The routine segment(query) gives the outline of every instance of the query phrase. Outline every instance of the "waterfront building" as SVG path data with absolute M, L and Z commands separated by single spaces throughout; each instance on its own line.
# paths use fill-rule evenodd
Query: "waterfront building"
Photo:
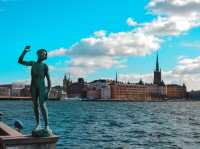
M 0 96 L 10 96 L 11 94 L 11 89 L 8 87 L 0 87 Z
M 31 96 L 30 91 L 30 85 L 21 84 L 17 83 L 12 83 L 14 84 L 6 84 L 0 85 L 0 96 L 9 96 L 24 97 L 29 97 Z
M 92 100 L 97 99 L 101 99 L 101 90 L 93 86 L 89 85 L 88 84 L 86 91 L 86 98 Z
M 101 91 L 101 99 L 111 99 L 111 89 L 110 85 L 104 85 L 106 86 L 102 86 Z
M 161 74 L 161 70 L 159 66 L 159 62 L 158 55 L 157 53 L 156 62 L 156 67 L 154 73 L 154 77 L 153 84 L 146 84 L 140 79 L 141 80 L 137 83 L 124 83 L 118 82 L 116 73 L 116 81 L 111 84 L 111 98 L 117 100 L 146 100 L 161 99 L 180 98 L 186 98 L 187 94 L 186 86 L 185 85 L 181 86 L 180 85 L 172 84 L 165 85 L 164 81 L 162 79 Z
M 110 80 L 100 79 L 99 80 L 95 80 L 89 83 L 88 85 L 96 88 L 99 92 L 98 94 L 100 94 L 100 97 L 98 98 L 103 99 L 111 99 L 111 91 L 110 84 L 114 81 Z
M 51 88 L 49 95 L 49 99 L 62 99 L 63 98 L 62 95 L 62 89 L 64 89 L 60 86 L 55 86 Z
M 147 86 L 145 85 L 129 83 L 130 84 L 124 83 L 120 83 L 119 82 L 111 84 L 111 98 L 117 100 L 139 100 L 137 101 L 142 100 L 147 100 L 151 99 L 148 97 L 150 96 L 148 90 Z
M 20 90 L 20 96 L 25 97 L 31 97 L 30 86 L 31 85 L 25 85 L 25 87 Z
M 168 84 L 170 85 L 166 85 L 166 96 L 169 98 L 186 98 L 187 96 L 187 90 L 185 85 L 184 83 L 181 87 L 181 85 L 173 84 Z
M 12 94 L 12 84 L 1 84 L 0 86 L 1 90 L 0 88 L 1 92 L 0 90 L 0 96 L 5 96 L 3 95 L 7 96 L 11 96 Z
M 166 96 L 166 89 L 165 85 L 150 84 L 145 84 L 147 87 L 147 91 L 149 95 L 148 97 L 150 97 L 152 99 L 156 99 L 165 98 Z
M 13 96 L 20 97 L 21 95 L 21 90 L 26 86 L 24 84 L 14 83 L 12 85 L 12 89 L 11 96 Z
M 78 81 L 70 84 L 67 90 L 67 94 L 69 98 L 76 98 L 74 97 L 80 98 L 84 98 L 86 97 L 86 93 L 87 83 L 83 81 L 85 80 L 82 78 L 78 78 Z

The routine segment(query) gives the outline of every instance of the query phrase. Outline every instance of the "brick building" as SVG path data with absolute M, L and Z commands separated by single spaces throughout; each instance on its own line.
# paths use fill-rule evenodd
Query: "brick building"
M 117 100 L 148 100 L 150 95 L 149 95 L 147 86 L 138 84 L 134 84 L 120 83 L 114 83 L 112 84 L 111 85 L 111 98 Z
M 175 84 L 168 84 L 170 85 L 166 85 L 166 96 L 169 98 L 186 98 L 187 94 L 186 87 L 183 83 L 183 86 L 182 86 Z
M 87 84 L 85 83 L 83 78 L 79 78 L 78 81 L 70 84 L 67 90 L 67 94 L 69 98 L 74 98 L 76 97 L 81 98 L 85 98 L 86 96 L 86 90 Z

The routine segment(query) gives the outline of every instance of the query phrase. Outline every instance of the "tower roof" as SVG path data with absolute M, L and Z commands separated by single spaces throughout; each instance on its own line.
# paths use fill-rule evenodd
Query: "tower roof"
M 65 72 L 64 79 L 65 80 L 67 80 L 66 74 Z
M 159 71 L 159 63 L 158 54 L 157 52 L 156 64 L 156 71 Z
M 116 76 L 115 81 L 117 84 L 118 80 L 118 73 L 116 71 Z

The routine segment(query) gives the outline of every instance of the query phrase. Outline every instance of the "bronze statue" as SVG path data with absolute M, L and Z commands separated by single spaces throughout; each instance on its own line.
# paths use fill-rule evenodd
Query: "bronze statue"
M 51 83 L 49 74 L 48 67 L 43 61 L 47 59 L 47 51 L 44 49 L 39 49 L 37 52 L 37 54 L 38 58 L 36 62 L 34 61 L 25 61 L 23 60 L 26 53 L 30 51 L 30 46 L 26 46 L 21 55 L 19 58 L 18 63 L 19 63 L 26 66 L 31 66 L 31 85 L 30 89 L 32 98 L 35 116 L 36 122 L 36 127 L 33 129 L 32 134 L 33 136 L 40 137 L 46 137 L 51 135 L 52 133 L 51 129 L 49 128 L 48 121 L 48 110 L 46 106 L 46 101 L 47 101 L 51 86 Z M 39 111 L 41 111 L 45 124 L 45 128 L 43 129 L 40 128 L 40 116 Z M 48 87 L 46 91 L 45 82 L 45 78 L 46 76 Z

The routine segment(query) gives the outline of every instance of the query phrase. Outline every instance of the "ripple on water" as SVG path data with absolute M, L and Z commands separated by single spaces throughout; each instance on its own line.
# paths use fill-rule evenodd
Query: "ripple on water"
M 94 149 L 102 148 L 141 149 L 198 149 L 200 145 L 200 102 L 180 102 L 182 103 L 175 102 L 171 103 L 157 102 L 151 103 L 115 102 L 92 102 L 70 101 L 51 101 L 48 103 L 49 111 L 49 123 L 55 134 L 59 135 L 60 139 L 57 145 L 57 149 L 64 149 L 68 148 L 73 149 Z M 0 111 L 4 113 L 4 121 L 10 125 L 13 125 L 14 119 L 17 118 L 23 122 L 25 126 L 24 132 L 29 134 L 34 126 L 34 119 L 32 107 L 32 103 L 28 101 L 0 101 Z M 16 111 L 11 110 L 14 106 Z

